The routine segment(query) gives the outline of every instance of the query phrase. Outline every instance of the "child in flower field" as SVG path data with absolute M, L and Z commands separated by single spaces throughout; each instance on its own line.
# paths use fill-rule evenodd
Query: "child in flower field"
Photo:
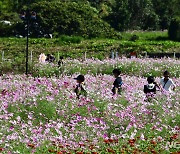
M 86 91 L 83 87 L 84 86 L 82 86 L 85 79 L 83 75 L 81 75 L 77 76 L 76 78 L 74 78 L 77 82 L 78 84 L 74 90 L 74 92 L 76 93 L 78 100 L 80 97 L 80 95 L 87 96 L 87 92 Z
M 63 63 L 63 56 L 61 56 L 59 57 L 58 66 L 59 68 L 62 67 Z
M 51 63 L 55 61 L 55 57 L 53 55 L 49 54 L 47 54 L 47 56 L 45 60 L 47 62 Z
M 113 90 L 112 88 L 113 95 L 114 95 L 119 93 L 120 95 L 121 91 L 121 87 L 123 83 L 122 80 L 121 76 L 120 78 L 121 71 L 118 69 L 114 69 L 113 72 L 114 77 L 116 78 L 113 84 Z
M 148 84 L 146 85 L 144 85 L 144 93 L 147 94 L 153 93 L 154 95 L 156 92 L 156 87 L 159 87 L 155 81 L 153 76 L 149 76 L 147 79 Z
M 161 87 L 165 90 L 169 92 L 172 92 L 172 90 L 175 90 L 175 85 L 171 78 L 168 77 L 170 77 L 170 73 L 167 71 L 166 70 L 163 74 L 164 78 L 161 79 L 160 82 Z

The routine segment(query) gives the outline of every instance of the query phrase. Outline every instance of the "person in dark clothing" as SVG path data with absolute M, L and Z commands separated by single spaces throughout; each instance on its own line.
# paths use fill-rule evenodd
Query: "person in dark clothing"
M 82 95 L 86 97 L 87 96 L 87 92 L 86 91 L 83 87 L 84 86 L 82 86 L 85 79 L 83 75 L 81 75 L 77 76 L 76 78 L 74 78 L 77 82 L 78 84 L 74 90 L 75 94 L 76 93 L 78 100 L 80 97 L 80 95 Z
M 116 78 L 113 84 L 113 90 L 112 88 L 113 95 L 114 95 L 119 93 L 120 95 L 121 91 L 121 87 L 123 83 L 122 80 L 121 76 L 120 78 L 121 71 L 118 69 L 114 69 L 113 72 L 114 77 Z
M 55 61 L 55 57 L 53 55 L 49 54 L 47 54 L 47 57 L 45 61 L 51 63 Z
M 59 69 L 63 64 L 63 58 L 64 60 L 63 56 L 61 56 L 59 58 L 58 65 Z
M 148 83 L 147 85 L 144 85 L 144 92 L 145 94 L 154 93 L 155 94 L 156 93 L 156 89 L 158 86 L 156 82 L 155 81 L 153 76 L 149 76 L 147 79 Z

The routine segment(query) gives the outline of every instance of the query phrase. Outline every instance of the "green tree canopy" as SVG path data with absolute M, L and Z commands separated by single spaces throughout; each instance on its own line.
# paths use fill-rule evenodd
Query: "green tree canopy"
M 111 28 L 109 24 L 101 19 L 98 14 L 99 13 L 97 9 L 85 3 L 67 2 L 59 2 L 55 1 L 53 2 L 49 2 L 43 1 L 45 2 L 40 2 L 32 4 L 32 10 L 36 11 L 38 15 L 38 21 L 42 28 L 43 28 L 48 32 L 57 32 L 61 34 L 72 35 L 80 35 L 86 37 L 94 37 L 99 36 L 104 37 L 113 36 L 116 32 Z
M 99 36 L 100 37 L 112 36 L 117 35 L 113 29 L 117 31 L 132 30 L 161 30 L 168 29 L 170 25 L 172 18 L 174 21 L 174 17 L 180 16 L 180 1 L 178 0 L 0 0 L 0 20 L 7 20 L 11 21 L 18 22 L 17 18 L 22 9 L 29 7 L 37 12 L 38 21 L 41 27 L 47 32 L 57 32 L 60 34 L 75 35 L 79 35 L 93 37 Z

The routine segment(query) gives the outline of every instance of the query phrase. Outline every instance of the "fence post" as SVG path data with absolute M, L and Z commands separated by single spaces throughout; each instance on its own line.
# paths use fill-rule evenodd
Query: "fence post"
M 111 59 L 114 59 L 115 58 L 114 53 L 114 51 L 111 51 Z
M 32 63 L 32 55 L 33 57 L 32 52 L 31 50 L 31 57 L 30 58 Z
M 58 54 L 57 60 L 59 61 L 59 51 Z
M 118 52 L 116 52 L 115 58 L 118 59 Z
M 176 58 L 176 53 L 174 51 L 174 58 Z
M 84 54 L 85 58 L 85 62 L 86 60 L 86 56 L 87 58 L 86 52 L 85 50 L 85 56 Z
M 144 52 L 145 54 L 145 58 L 149 57 L 148 56 L 146 51 Z
M 4 51 L 2 51 L 2 63 L 4 60 Z

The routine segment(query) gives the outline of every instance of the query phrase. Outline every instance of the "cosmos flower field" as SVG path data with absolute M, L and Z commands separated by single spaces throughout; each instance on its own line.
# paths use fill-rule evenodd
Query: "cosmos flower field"
M 108 74 L 112 75 L 112 70 L 115 68 L 119 68 L 123 74 L 129 75 L 132 76 L 146 76 L 152 75 L 156 77 L 158 76 L 162 76 L 162 72 L 164 72 L 164 70 L 168 70 L 171 74 L 172 77 L 180 78 L 180 60 L 178 59 L 167 58 L 157 59 L 147 58 L 143 59 L 139 58 L 133 58 L 131 59 L 124 57 L 117 59 L 106 59 L 102 61 L 101 61 L 97 59 L 88 59 L 84 60 L 80 59 L 68 59 L 62 62 L 64 63 L 62 67 L 60 68 L 55 64 L 47 64 L 43 65 L 36 62 L 33 66 L 31 71 L 33 76 L 44 76 L 49 77 L 54 76 L 58 76 L 62 74 L 68 74 L 72 75 L 76 73 L 87 74 L 92 74 L 96 76 L 98 74 Z
M 123 81 L 122 94 L 113 96 L 111 91 L 114 78 L 111 74 L 93 74 L 89 71 L 85 76 L 85 81 L 84 86 L 89 96 L 78 99 L 73 91 L 76 85 L 76 81 L 72 79 L 80 73 L 76 72 L 70 75 L 64 74 L 59 76 L 43 77 L 36 77 L 21 75 L 4 75 L 0 77 L 0 153 L 5 153 L 14 154 L 18 153 L 22 154 L 35 153 L 55 153 L 59 154 L 70 153 L 75 153 L 79 154 L 86 153 L 141 153 L 178 153 L 180 150 L 178 145 L 180 141 L 179 137 L 180 129 L 180 101 L 179 94 L 180 78 L 176 75 L 172 78 L 176 85 L 176 90 L 172 93 L 158 91 L 155 97 L 147 99 L 143 92 L 143 87 L 146 82 L 146 78 L 139 75 L 122 74 Z M 158 83 L 161 77 L 156 77 Z M 178 61 L 175 60 L 174 65 Z M 173 69 L 177 72 L 180 71 Z M 158 66 L 156 66 L 158 71 Z

